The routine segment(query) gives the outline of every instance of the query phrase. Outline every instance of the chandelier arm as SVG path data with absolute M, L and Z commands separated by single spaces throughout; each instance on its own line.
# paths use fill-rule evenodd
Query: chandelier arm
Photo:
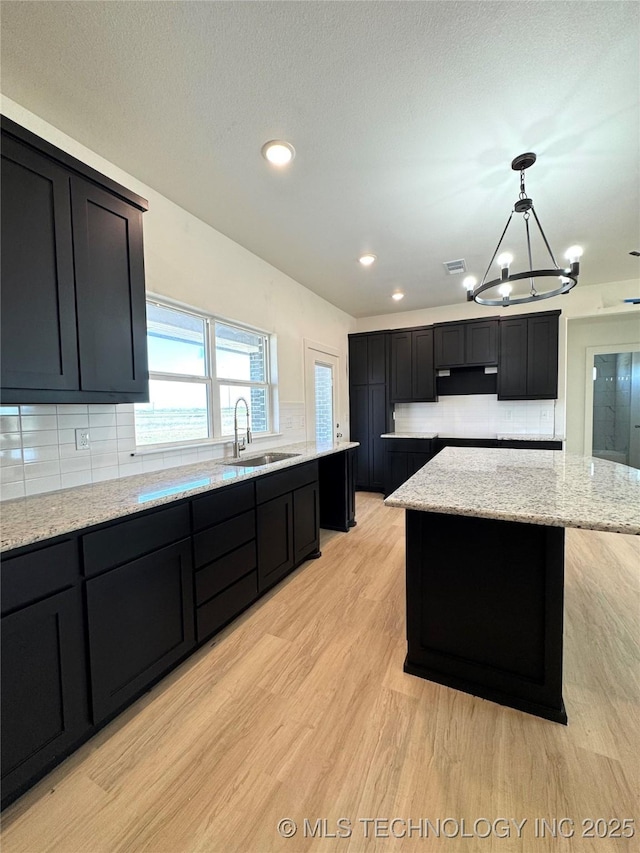
M 482 280 L 480 286 L 482 286 L 486 280 L 487 276 L 496 257 L 510 223 L 513 216 L 514 211 L 512 210 L 498 243 L 489 263 Z
M 533 272 L 533 267 L 531 247 L 530 239 L 529 218 L 526 212 L 524 216 L 526 230 L 526 234 L 527 246 L 529 262 L 529 270 Z M 534 278 L 532 275 L 529 280 L 530 280 L 530 291 L 531 295 L 535 295 L 536 291 L 534 282 Z
M 537 224 L 543 239 L 552 261 L 557 270 L 559 267 L 553 253 L 545 234 L 540 222 L 535 211 L 535 209 L 532 204 L 531 208 Z

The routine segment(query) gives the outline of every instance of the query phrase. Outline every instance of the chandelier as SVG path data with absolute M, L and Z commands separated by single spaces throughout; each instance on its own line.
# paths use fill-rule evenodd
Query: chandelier
M 488 306 L 506 306 L 533 302 L 567 293 L 576 285 L 579 273 L 579 260 L 582 254 L 581 246 L 573 246 L 567 250 L 565 257 L 569 262 L 569 266 L 565 268 L 559 267 L 534 208 L 533 200 L 527 196 L 525 188 L 525 171 L 536 162 L 536 154 L 530 152 L 519 155 L 511 162 L 511 169 L 520 172 L 520 189 L 519 198 L 515 203 L 480 285 L 473 276 L 466 277 L 463 283 L 467 290 L 467 300 Z M 522 272 L 509 272 L 514 257 L 507 252 L 499 253 L 514 213 L 522 214 L 525 227 L 529 269 Z M 551 259 L 554 268 L 533 269 L 530 221 L 532 215 Z M 488 274 L 495 259 L 501 269 L 500 277 L 487 281 Z M 519 291 L 511 296 L 515 282 L 522 282 L 525 286 L 524 291 Z

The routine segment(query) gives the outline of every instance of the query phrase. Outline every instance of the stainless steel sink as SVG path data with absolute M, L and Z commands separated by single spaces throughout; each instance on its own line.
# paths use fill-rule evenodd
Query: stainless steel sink
M 296 453 L 282 453 L 275 452 L 268 453 L 258 456 L 247 458 L 243 458 L 227 462 L 226 464 L 241 467 L 258 467 L 267 465 L 301 455 Z

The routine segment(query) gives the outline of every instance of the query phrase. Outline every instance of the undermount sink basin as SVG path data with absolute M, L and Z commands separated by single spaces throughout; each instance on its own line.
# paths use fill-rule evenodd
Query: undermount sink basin
M 259 467 L 292 458 L 301 455 L 296 453 L 282 453 L 274 452 L 272 453 L 268 453 L 258 456 L 230 461 L 226 464 L 242 467 Z

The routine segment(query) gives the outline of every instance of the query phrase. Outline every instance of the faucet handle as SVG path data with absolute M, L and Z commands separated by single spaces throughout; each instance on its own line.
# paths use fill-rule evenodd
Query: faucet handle
M 252 432 L 250 428 L 248 426 L 247 428 L 247 443 L 252 443 Z

